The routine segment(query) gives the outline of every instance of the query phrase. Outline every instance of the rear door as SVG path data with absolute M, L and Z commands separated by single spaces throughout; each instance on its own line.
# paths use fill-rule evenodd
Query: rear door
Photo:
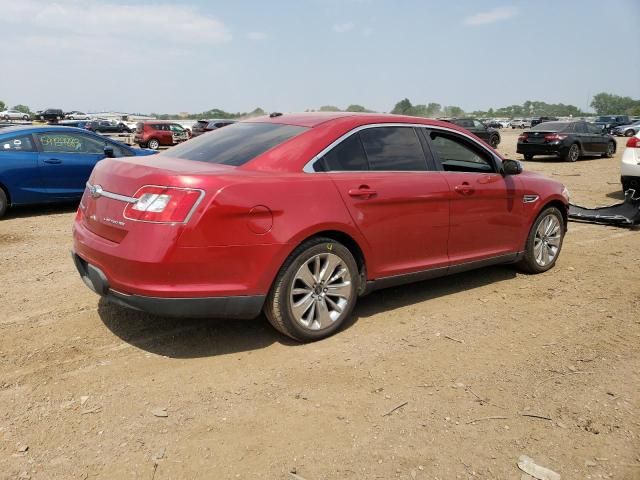
M 608 143 L 610 139 L 608 135 L 604 133 L 600 127 L 594 124 L 586 123 L 584 123 L 586 129 L 589 134 L 591 140 L 593 151 L 600 153 L 604 153 L 607 151 Z
M 418 133 L 412 126 L 377 126 L 365 128 L 351 135 L 325 154 L 321 160 L 322 167 L 334 182 L 354 222 L 368 242 L 372 256 L 368 263 L 370 277 L 379 278 L 448 266 L 447 247 L 449 215 L 448 186 L 441 173 L 436 171 L 431 158 L 426 156 Z
M 47 199 L 47 194 L 38 165 L 38 154 L 34 140 L 30 134 L 16 134 L 18 135 L 4 137 L 0 142 L 0 181 L 9 191 L 9 201 L 14 204 L 38 203 Z
M 522 190 L 517 176 L 504 176 L 499 173 L 497 163 L 492 153 L 470 138 L 459 133 L 446 130 L 429 129 L 426 135 L 437 162 L 441 168 L 450 190 L 450 227 L 448 252 L 451 265 L 486 259 L 516 252 L 522 249 L 522 234 L 525 227 L 522 212 Z
M 85 185 L 95 164 L 104 157 L 104 150 L 105 142 L 80 133 L 60 132 L 51 131 L 35 135 L 40 148 L 38 163 L 43 181 L 50 196 L 59 199 L 80 197 L 84 191 Z

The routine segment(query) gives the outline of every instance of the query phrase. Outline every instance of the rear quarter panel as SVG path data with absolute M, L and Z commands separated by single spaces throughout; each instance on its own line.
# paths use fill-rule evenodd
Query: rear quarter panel
M 179 247 L 201 247 L 278 245 L 273 256 L 265 267 L 253 273 L 260 277 L 258 284 L 267 290 L 287 257 L 305 239 L 319 232 L 328 230 L 339 231 L 350 236 L 358 243 L 366 259 L 369 252 L 368 245 L 352 221 L 335 187 L 328 177 L 301 173 L 273 175 L 263 174 L 235 176 L 232 181 L 217 181 L 225 187 L 220 188 L 208 199 L 206 207 L 192 218 L 190 227 L 184 230 L 179 240 Z

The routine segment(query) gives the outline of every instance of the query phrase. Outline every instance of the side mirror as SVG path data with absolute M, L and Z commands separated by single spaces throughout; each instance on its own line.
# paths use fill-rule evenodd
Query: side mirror
M 104 148 L 104 153 L 105 157 L 110 158 L 115 158 L 115 156 L 114 149 L 110 146 L 106 145 Z
M 518 161 L 510 159 L 506 159 L 502 161 L 502 173 L 505 175 L 515 175 L 519 174 L 523 171 L 521 163 Z

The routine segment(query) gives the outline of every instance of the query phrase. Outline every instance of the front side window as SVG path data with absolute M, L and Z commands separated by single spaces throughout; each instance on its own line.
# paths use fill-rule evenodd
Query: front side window
M 445 171 L 456 172 L 466 172 L 487 173 L 494 172 L 495 170 L 489 153 L 468 141 L 454 134 L 447 133 L 433 130 L 429 134 L 432 146 L 435 150 Z
M 473 124 L 476 129 L 484 129 L 486 128 L 484 124 L 481 122 L 477 120 L 475 120 L 474 119 Z
M 43 134 L 37 134 L 38 139 L 42 147 L 43 152 L 52 153 L 69 153 L 92 154 L 103 154 L 104 150 L 105 142 L 81 134 L 59 133 L 45 133 Z
M 184 133 L 184 130 L 182 126 L 175 124 L 171 124 L 170 126 L 170 130 L 173 132 L 178 133 Z
M 5 152 L 34 152 L 35 150 L 32 139 L 30 135 L 23 135 L 9 138 L 0 141 L 0 153 Z
M 209 163 L 237 166 L 243 165 L 257 156 L 275 147 L 308 129 L 304 127 L 280 124 L 240 122 L 221 129 L 214 130 L 209 134 L 200 136 L 176 146 L 169 150 L 159 154 L 190 160 L 201 161 Z
M 426 159 L 419 139 L 414 128 L 410 127 L 377 127 L 361 130 L 360 136 L 369 164 L 370 170 L 387 171 L 422 171 L 427 170 Z

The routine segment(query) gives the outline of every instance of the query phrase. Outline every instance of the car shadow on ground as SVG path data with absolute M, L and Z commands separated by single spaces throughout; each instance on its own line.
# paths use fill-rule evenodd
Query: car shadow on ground
M 606 194 L 606 197 L 622 201 L 624 201 L 625 197 L 625 196 L 621 188 L 619 190 L 612 192 Z
M 563 159 L 563 158 L 556 156 L 536 156 L 529 160 L 524 160 L 524 158 L 518 159 L 525 164 L 530 162 L 539 163 L 568 163 L 566 164 L 574 163 Z M 601 160 L 604 158 L 600 156 L 580 156 L 577 161 L 580 162 L 597 160 Z
M 22 218 L 43 216 L 55 214 L 59 214 L 72 213 L 76 211 L 78 207 L 78 201 L 71 201 L 67 202 L 52 204 L 46 204 L 22 206 L 17 206 L 9 208 L 3 218 L 3 220 Z
M 105 326 L 113 333 L 124 341 L 143 350 L 172 358 L 201 358 L 261 349 L 276 343 L 294 347 L 300 344 L 277 332 L 268 322 L 264 315 L 252 320 L 196 319 L 158 317 L 112 304 L 101 298 L 99 302 L 98 313 Z M 517 271 L 511 266 L 496 266 L 417 283 L 378 291 L 359 299 L 351 318 L 342 326 L 343 331 L 350 328 L 357 322 L 380 313 L 390 312 L 392 318 L 394 309 L 502 281 L 514 278 Z M 387 328 L 394 328 L 391 322 Z

